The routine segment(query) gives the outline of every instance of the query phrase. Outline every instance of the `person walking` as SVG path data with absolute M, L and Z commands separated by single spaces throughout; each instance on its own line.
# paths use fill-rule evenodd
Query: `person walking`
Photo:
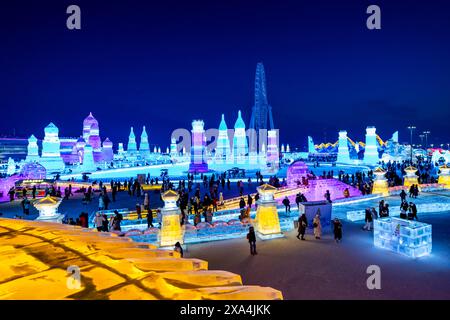
M 410 220 L 414 220 L 414 219 L 418 221 L 417 212 L 417 205 L 412 202 L 410 202 L 409 209 L 408 219 Z
M 99 198 L 99 209 L 98 209 L 99 211 L 104 210 L 104 199 L 103 195 L 100 195 Z
M 180 242 L 178 242 L 175 244 L 174 251 L 179 253 L 181 258 L 182 258 L 184 253 L 183 250 L 182 246 L 181 246 Z
M 149 192 L 145 193 L 144 200 L 143 205 L 144 203 L 144 208 L 145 210 L 149 210 L 149 195 L 148 193 Z
M 366 208 L 365 211 L 365 224 L 363 228 L 363 230 L 365 230 L 370 231 L 372 226 L 373 219 L 372 217 L 372 213 L 370 209 L 368 208 Z
M 290 201 L 288 197 L 286 196 L 283 200 L 282 202 L 285 207 L 285 211 L 286 213 L 291 212 L 290 209 Z
M 108 218 L 107 217 L 105 213 L 103 213 L 102 216 L 103 217 L 102 224 L 102 231 L 104 232 L 108 232 L 109 230 Z
M 314 234 L 315 238 L 317 239 L 321 239 L 322 229 L 320 217 L 320 212 L 319 209 L 313 220 Z
M 305 213 L 304 213 L 299 217 L 298 222 L 298 233 L 297 238 L 302 240 L 306 240 L 304 237 L 308 223 L 307 224 L 307 219 Z M 301 239 L 300 237 L 301 235 Z
M 98 232 L 104 231 L 103 230 L 103 224 L 104 218 L 98 211 L 96 214 L 95 221 L 94 221 Z
M 406 194 L 405 190 L 402 190 L 400 194 L 401 202 L 403 203 L 406 199 L 407 194 Z
M 335 218 L 333 222 L 333 226 L 334 238 L 336 242 L 337 243 L 341 242 L 342 238 L 342 224 L 338 218 Z
M 149 210 L 147 216 L 147 226 L 148 228 L 153 227 L 151 228 L 155 227 L 153 225 L 153 215 L 151 211 L 152 210 Z
M 256 249 L 256 236 L 253 225 L 251 226 L 247 235 L 247 239 L 250 245 L 250 251 L 251 255 L 255 255 L 257 254 Z
M 140 220 L 142 219 L 141 205 L 138 202 L 136 205 L 136 209 L 137 219 Z

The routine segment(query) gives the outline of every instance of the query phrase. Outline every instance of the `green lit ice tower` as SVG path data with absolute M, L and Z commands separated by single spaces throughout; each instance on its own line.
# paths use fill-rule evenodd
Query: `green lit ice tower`
M 236 164 L 245 164 L 247 159 L 248 151 L 248 146 L 246 133 L 245 124 L 243 120 L 241 115 L 241 111 L 239 109 L 238 113 L 238 117 L 235 123 L 234 129 L 233 152 L 234 159 Z
M 222 114 L 222 118 L 219 127 L 219 131 L 216 149 L 215 155 L 215 159 L 216 163 L 221 163 L 219 164 L 225 163 L 228 159 L 232 158 L 230 156 L 231 151 L 230 148 L 230 142 L 228 136 L 228 129 L 225 121 L 224 114 Z
M 349 153 L 348 144 L 347 131 L 343 130 L 342 129 L 339 133 L 338 149 L 337 162 L 342 163 L 350 163 L 350 157 Z

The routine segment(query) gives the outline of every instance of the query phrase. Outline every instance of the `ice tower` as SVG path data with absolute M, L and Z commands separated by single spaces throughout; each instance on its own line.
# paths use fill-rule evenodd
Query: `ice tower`
M 141 136 L 140 144 L 139 148 L 139 152 L 142 158 L 147 159 L 151 158 L 150 157 L 150 149 L 148 140 L 148 136 L 146 131 L 146 127 L 144 125 L 143 128 Z
M 44 129 L 45 135 L 42 145 L 42 156 L 40 162 L 46 169 L 48 173 L 55 172 L 59 172 L 64 171 L 65 165 L 61 157 L 60 150 L 59 130 L 52 122 Z
M 248 146 L 245 125 L 241 115 L 241 111 L 239 109 L 238 113 L 238 117 L 235 123 L 234 129 L 235 129 L 234 133 L 233 148 L 233 154 L 235 161 L 235 163 L 240 164 L 245 164 L 247 158 L 248 152 Z
M 113 151 L 113 143 L 108 139 L 110 138 L 106 138 L 103 143 L 103 147 L 102 154 L 103 161 L 109 162 L 113 160 L 114 156 Z
M 94 160 L 93 149 L 91 145 L 90 144 L 86 144 L 84 148 L 84 150 L 83 161 L 81 165 L 81 170 L 82 168 L 83 172 L 91 172 L 96 171 L 96 166 Z
M 278 130 L 269 130 L 268 133 L 267 161 L 270 165 L 273 170 L 277 170 L 279 167 L 279 154 L 278 141 L 279 139 L 278 134 Z
M 310 136 L 308 136 L 308 152 L 310 153 L 314 153 L 316 152 L 312 137 Z
M 136 140 L 134 132 L 133 127 L 131 127 L 129 137 L 127 148 L 127 155 L 130 156 L 135 156 L 137 153 L 137 147 Z
M 366 130 L 366 138 L 364 156 L 364 163 L 370 165 L 376 165 L 379 161 L 378 149 L 377 147 L 376 128 L 374 127 L 367 127 Z
M 206 143 L 206 139 L 204 127 L 204 122 L 201 120 L 194 120 L 192 123 L 192 135 L 191 158 L 191 162 L 189 168 L 189 172 L 193 173 L 203 173 L 208 171 L 208 165 L 206 159 L 205 151 Z
M 215 155 L 215 159 L 217 163 L 223 163 L 228 159 L 230 158 L 230 142 L 228 136 L 228 129 L 225 121 L 224 114 L 222 114 L 222 118 L 219 127 L 219 132 L 216 149 Z
M 33 135 L 32 134 L 28 140 L 27 153 L 26 162 L 35 162 L 39 161 L 39 149 L 37 143 L 37 138 Z
M 343 130 L 342 129 L 339 133 L 338 152 L 337 158 L 337 162 L 342 163 L 350 163 L 350 159 L 348 145 L 347 131 Z

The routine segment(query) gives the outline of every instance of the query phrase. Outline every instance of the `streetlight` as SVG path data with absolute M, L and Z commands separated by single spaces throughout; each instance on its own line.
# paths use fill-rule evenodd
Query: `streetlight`
M 424 131 L 423 133 L 425 136 L 425 149 L 429 148 L 428 147 L 428 136 L 430 133 L 430 131 Z
M 412 157 L 413 151 L 412 140 L 413 130 L 417 129 L 415 128 L 417 127 L 411 125 L 406 128 L 409 130 L 410 130 L 410 162 L 412 166 Z

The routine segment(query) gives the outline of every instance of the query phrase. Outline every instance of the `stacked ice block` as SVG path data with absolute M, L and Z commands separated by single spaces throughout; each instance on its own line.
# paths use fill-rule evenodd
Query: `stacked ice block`
M 415 258 L 430 254 L 432 250 L 432 226 L 429 224 L 397 218 L 385 218 L 374 220 L 374 246 L 387 249 Z

